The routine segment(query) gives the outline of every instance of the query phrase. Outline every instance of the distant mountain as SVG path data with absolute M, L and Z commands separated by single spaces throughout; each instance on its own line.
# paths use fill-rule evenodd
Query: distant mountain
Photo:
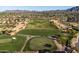
M 26 10 L 5 10 L 7 11 L 3 11 L 6 12 L 30 12 Z
M 43 13 L 47 13 L 48 11 L 48 13 L 57 12 L 61 12 L 72 11 L 70 12 L 75 11 L 79 11 L 79 6 L 75 6 L 77 7 L 73 7 L 65 10 L 54 10 L 42 11 L 35 11 L 23 10 L 7 10 L 3 12 L 11 12 L 15 13 L 13 12 L 18 13 L 41 13 L 39 12 Z
M 69 9 L 66 10 L 68 11 L 79 11 L 79 6 L 75 6 L 77 7 L 73 7 Z

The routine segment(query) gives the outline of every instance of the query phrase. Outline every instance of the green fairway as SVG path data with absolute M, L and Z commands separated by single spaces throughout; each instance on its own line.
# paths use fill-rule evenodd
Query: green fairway
M 13 40 L 9 38 L 7 39 L 0 39 L 0 43 L 7 43 L 12 41 Z
M 42 20 L 38 19 L 33 19 L 32 21 L 31 19 L 26 29 L 23 30 L 16 34 L 22 34 L 29 35 L 33 35 L 46 36 L 57 34 L 61 34 L 61 31 L 55 26 L 56 25 L 50 24 L 49 20 L 40 19 Z
M 26 39 L 25 37 L 19 36 L 13 36 L 17 39 L 14 40 L 12 37 L 4 39 L 1 38 L 0 41 L 0 51 L 3 51 L 8 50 L 10 52 L 16 52 L 20 51 L 20 50 L 22 47 Z M 1 36 L 4 37 L 6 36 Z
M 23 30 L 16 34 L 20 34 L 31 35 L 36 35 L 43 36 L 47 36 L 57 34 L 61 34 L 61 32 L 59 30 L 55 29 L 27 29 Z
M 51 25 L 48 19 L 44 20 L 44 19 L 39 20 L 41 19 L 34 19 L 30 21 L 28 27 L 27 28 L 31 29 L 35 29 L 39 28 L 44 29 L 46 28 L 51 29 L 56 28 L 57 30 L 57 27 L 53 25 Z
M 1 36 L 0 34 L 0 39 L 4 39 L 11 38 L 11 36 L 2 34 Z

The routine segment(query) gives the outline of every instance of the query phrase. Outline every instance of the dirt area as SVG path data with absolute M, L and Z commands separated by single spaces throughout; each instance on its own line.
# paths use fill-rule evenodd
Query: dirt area
M 70 22 L 70 25 L 77 26 L 79 26 L 79 23 L 74 22 Z
M 64 49 L 64 47 L 55 40 L 53 40 L 57 47 L 58 52 L 59 51 L 63 51 Z
M 15 26 L 17 27 L 13 28 L 12 32 L 9 33 L 11 36 L 14 35 L 21 30 L 25 29 L 27 25 L 27 22 L 20 22 Z
M 65 30 L 69 27 L 67 25 L 63 24 L 63 22 L 61 20 L 57 19 L 53 19 L 52 21 L 58 28 L 62 30 Z
M 79 42 L 79 33 L 75 34 L 76 35 L 72 38 L 71 45 L 72 47 L 76 47 L 76 43 L 79 43 L 78 40 Z

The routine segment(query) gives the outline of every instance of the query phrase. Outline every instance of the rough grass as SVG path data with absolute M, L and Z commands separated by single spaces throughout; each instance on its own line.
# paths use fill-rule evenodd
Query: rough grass
M 46 37 L 35 37 L 37 38 L 33 38 L 29 41 L 28 45 L 30 50 L 35 51 L 45 49 L 53 50 L 52 51 L 56 49 L 56 47 L 53 41 Z M 50 48 L 43 46 L 46 44 L 49 44 L 53 47 Z M 27 45 L 26 48 L 23 50 L 27 50 Z

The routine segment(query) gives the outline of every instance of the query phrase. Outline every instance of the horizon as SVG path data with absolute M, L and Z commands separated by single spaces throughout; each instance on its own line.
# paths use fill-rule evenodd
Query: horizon
M 74 7 L 72 6 L 0 6 L 0 11 L 13 10 L 22 10 L 35 11 L 43 11 L 56 10 L 64 10 Z

